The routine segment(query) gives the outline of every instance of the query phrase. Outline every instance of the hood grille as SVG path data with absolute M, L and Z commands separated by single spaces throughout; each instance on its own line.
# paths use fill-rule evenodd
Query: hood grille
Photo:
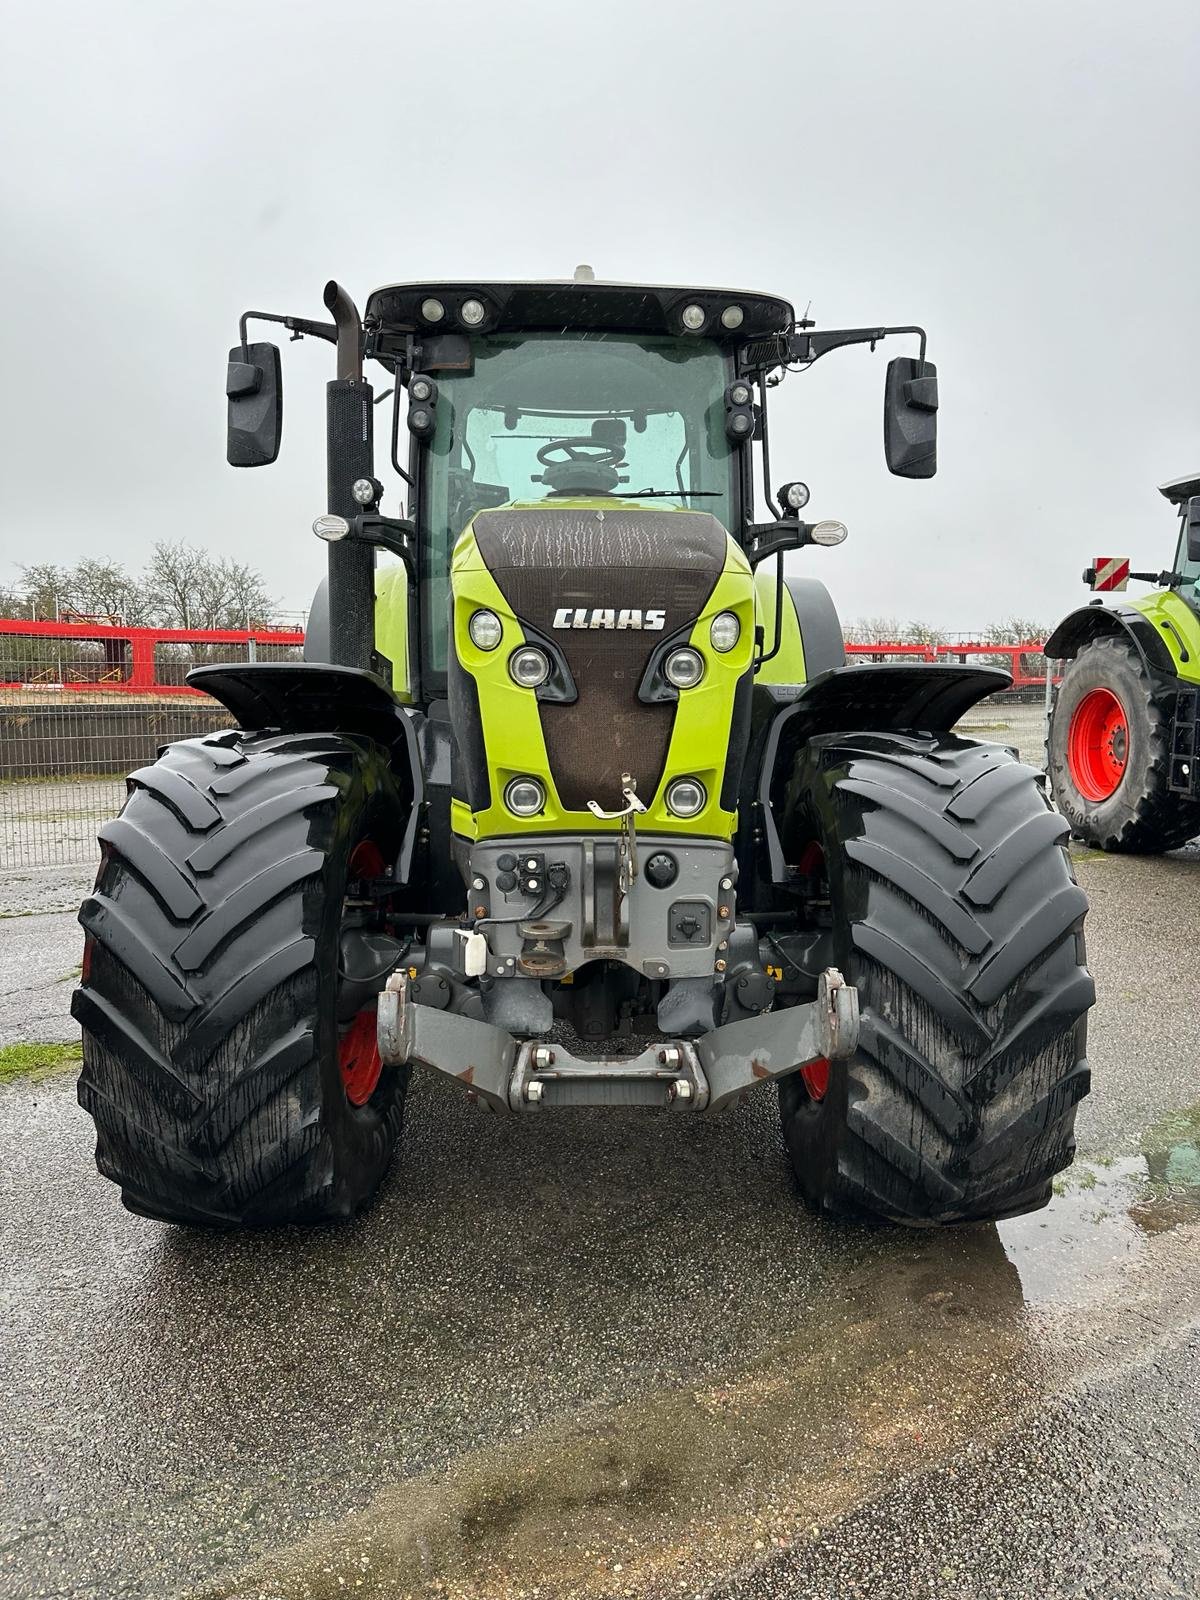
M 539 709 L 553 780 L 565 807 L 580 811 L 593 799 L 609 810 L 619 806 L 622 773 L 635 777 L 638 795 L 649 802 L 662 780 L 674 719 L 674 703 L 647 705 L 637 699 L 637 689 L 655 646 L 701 614 L 725 565 L 728 538 L 721 524 L 708 513 L 556 508 L 487 511 L 477 516 L 473 527 L 482 558 L 518 619 L 556 641 L 565 655 L 580 697 L 574 705 L 541 701 Z M 554 629 L 554 614 L 561 609 L 660 609 L 666 613 L 663 629 Z

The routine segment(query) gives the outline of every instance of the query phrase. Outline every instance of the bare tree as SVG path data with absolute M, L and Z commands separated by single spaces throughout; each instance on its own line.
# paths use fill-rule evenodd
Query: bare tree
M 227 557 L 214 557 L 197 547 L 181 543 L 158 542 L 141 581 L 154 619 L 160 626 L 193 629 L 237 629 L 267 626 L 274 605 L 258 570 Z
M 846 641 L 854 643 L 897 642 L 904 638 L 905 626 L 897 618 L 876 616 L 856 619 L 843 628 Z

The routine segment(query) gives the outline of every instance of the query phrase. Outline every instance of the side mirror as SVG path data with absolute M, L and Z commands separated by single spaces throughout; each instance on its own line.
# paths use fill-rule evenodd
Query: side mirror
M 282 425 L 282 387 L 280 350 L 269 342 L 234 347 L 229 353 L 227 372 L 227 461 L 234 467 L 253 467 L 274 463 L 279 453 Z
M 1186 505 L 1186 550 L 1189 563 L 1200 563 L 1200 494 L 1189 498 Z
M 898 357 L 888 363 L 885 386 L 884 435 L 886 463 L 890 472 L 906 478 L 925 479 L 935 475 L 938 396 L 936 366 L 926 360 L 922 371 L 916 358 Z

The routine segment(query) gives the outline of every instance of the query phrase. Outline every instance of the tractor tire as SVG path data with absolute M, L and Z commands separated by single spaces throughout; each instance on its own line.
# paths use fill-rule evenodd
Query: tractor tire
M 374 1037 L 374 1004 L 339 1021 L 340 933 L 348 881 L 368 874 L 362 863 L 393 859 L 407 812 L 386 752 L 372 741 L 350 737 L 232 732 L 170 745 L 155 763 L 131 775 L 125 808 L 99 832 L 103 855 L 94 891 L 79 913 L 86 934 L 83 973 L 71 1007 L 84 1032 L 79 1100 L 96 1122 L 98 1170 L 119 1185 L 129 1210 L 165 1221 L 202 1226 L 267 1226 L 346 1219 L 371 1198 L 385 1174 L 401 1129 L 408 1070 L 381 1069 Z M 365 844 L 377 847 L 379 857 L 354 854 Z
M 1157 853 L 1174 849 L 1200 835 L 1200 803 L 1170 792 L 1168 785 L 1172 729 L 1177 689 L 1171 680 L 1150 675 L 1137 651 L 1124 638 L 1108 637 L 1088 643 L 1067 666 L 1055 700 L 1048 741 L 1048 768 L 1055 800 L 1077 836 L 1102 850 L 1136 853 Z
M 1085 896 L 1075 882 L 1066 849 L 1067 823 L 1051 809 L 1036 772 L 1004 749 L 948 735 L 868 733 L 815 738 L 800 754 L 787 792 L 782 835 L 789 858 L 813 886 L 825 929 L 811 960 L 838 966 L 859 990 L 861 1027 L 858 1051 L 846 1062 L 818 1063 L 779 1082 L 783 1132 L 801 1194 L 813 1209 L 849 1219 L 923 1226 L 999 1219 L 1039 1208 L 1049 1200 L 1053 1176 L 1073 1160 L 1075 1107 L 1090 1085 L 1084 1042 L 1095 987 L 1084 965 Z

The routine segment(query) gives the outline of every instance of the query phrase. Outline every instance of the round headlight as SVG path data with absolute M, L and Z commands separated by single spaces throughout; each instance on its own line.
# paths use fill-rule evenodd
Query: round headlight
M 544 808 L 546 798 L 543 786 L 537 779 L 530 777 L 518 777 L 510 780 L 504 792 L 505 805 L 514 815 L 525 817 L 533 816 Z
M 742 307 L 732 304 L 724 309 L 721 316 L 722 325 L 728 330 L 732 331 L 738 329 L 744 321 L 744 313 Z
M 666 793 L 666 803 L 669 810 L 675 815 L 682 818 L 691 818 L 704 809 L 707 798 L 705 787 L 698 779 L 686 777 L 674 780 L 669 786 Z
M 477 299 L 469 298 L 463 302 L 460 308 L 460 316 L 463 323 L 472 327 L 479 325 L 485 320 L 486 310 L 482 302 Z
M 681 321 L 684 328 L 691 332 L 698 332 L 704 327 L 706 320 L 706 314 L 703 307 L 698 304 L 693 303 L 684 307 L 681 316 Z
M 749 435 L 753 428 L 753 418 L 748 411 L 737 411 L 730 416 L 726 425 L 727 429 L 733 434 L 743 438 Z
M 445 314 L 444 304 L 438 299 L 433 296 L 424 300 L 421 305 L 421 314 L 424 320 L 433 323 L 442 320 Z
M 410 400 L 414 402 L 423 403 L 430 401 L 433 397 L 435 391 L 433 381 L 427 376 L 420 374 L 411 378 L 409 385 Z
M 357 504 L 364 506 L 372 504 L 375 498 L 375 488 L 373 482 L 367 478 L 359 478 L 354 481 L 351 492 L 353 497 Z
M 546 682 L 551 673 L 551 663 L 545 652 L 535 646 L 525 646 L 514 651 L 509 659 L 508 666 L 509 672 L 514 682 L 523 687 L 536 689 Z
M 807 485 L 798 481 L 787 484 L 782 491 L 781 496 L 785 509 L 796 511 L 803 509 L 808 503 L 810 496 L 810 492 Z
M 845 525 L 839 521 L 833 520 L 825 520 L 814 523 L 810 529 L 810 537 L 812 542 L 822 545 L 829 546 L 838 545 L 848 537 L 848 531 Z
M 501 622 L 494 612 L 484 609 L 479 609 L 472 614 L 468 623 L 468 630 L 471 640 L 479 649 L 487 651 L 494 650 L 501 640 L 503 631 Z
M 740 637 L 740 621 L 733 612 L 722 612 L 713 618 L 710 628 L 710 640 L 713 648 L 720 653 L 726 653 L 734 648 Z
M 686 689 L 694 686 L 700 682 L 704 675 L 704 658 L 695 650 L 689 647 L 682 647 L 671 652 L 665 660 L 663 670 L 668 681 L 677 688 Z
M 728 389 L 727 396 L 729 403 L 734 406 L 745 406 L 750 404 L 752 397 L 751 385 L 744 380 L 736 380 Z

